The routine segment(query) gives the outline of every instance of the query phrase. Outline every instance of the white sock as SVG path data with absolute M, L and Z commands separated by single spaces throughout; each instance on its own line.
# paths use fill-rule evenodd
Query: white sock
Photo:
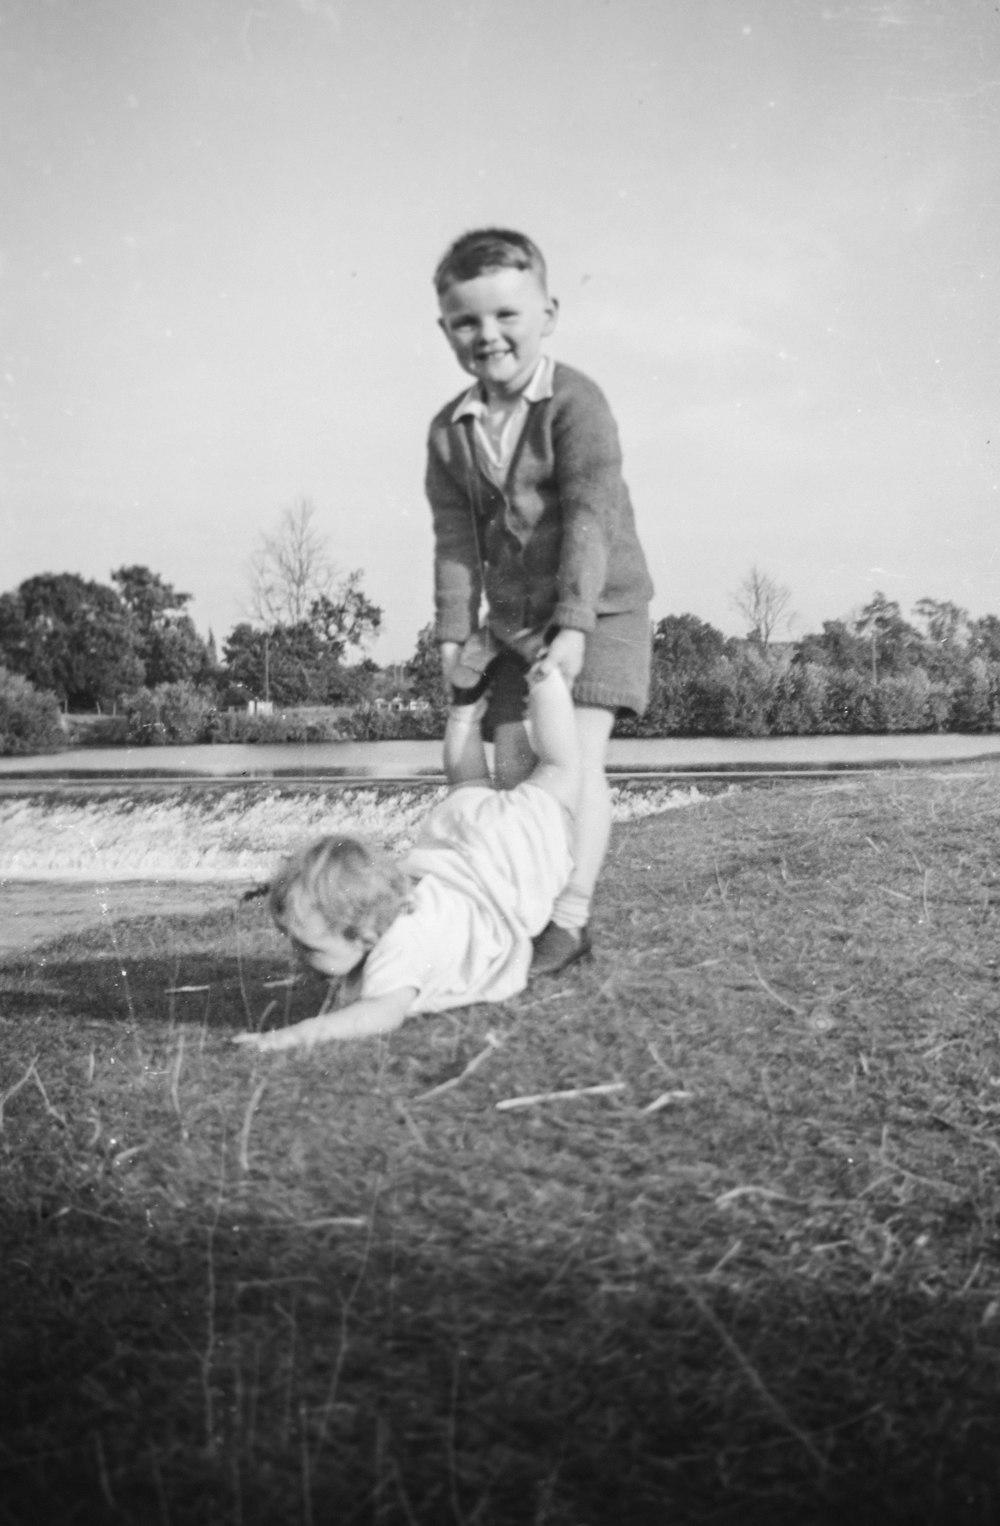
M 554 904 L 551 921 L 565 930 L 579 930 L 588 924 L 591 902 L 591 896 L 576 890 L 568 886 L 557 898 Z

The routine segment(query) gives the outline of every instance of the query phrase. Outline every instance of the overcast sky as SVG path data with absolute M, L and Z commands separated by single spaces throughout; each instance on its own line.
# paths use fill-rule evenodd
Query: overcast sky
M 363 568 L 365 591 L 386 610 L 378 661 L 406 658 L 431 614 L 431 532 L 421 482 L 428 419 L 464 382 L 438 330 L 430 274 L 445 245 L 462 230 L 488 222 L 523 228 L 543 246 L 562 313 L 550 349 L 598 380 L 619 419 L 629 483 L 657 588 L 653 616 L 689 611 L 736 635 L 745 629 L 730 601 L 753 563 L 790 588 L 798 635 L 861 606 L 880 588 L 909 611 L 920 596 L 954 600 L 975 614 L 1000 613 L 998 378 L 1000 207 L 1000 10 L 989 0 L 409 0 L 0 0 L 2 385 L 0 590 L 44 570 L 105 580 L 122 563 L 145 563 L 192 596 L 196 625 L 221 639 L 247 611 L 246 559 L 286 506 L 308 497 L 342 570 Z

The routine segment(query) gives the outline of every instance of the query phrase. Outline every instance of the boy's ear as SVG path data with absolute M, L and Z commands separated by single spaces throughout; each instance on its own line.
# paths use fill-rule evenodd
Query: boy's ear
M 546 309 L 546 317 L 544 322 L 542 331 L 543 337 L 546 337 L 554 331 L 558 320 L 559 310 L 559 303 L 557 298 L 551 297 L 547 300 Z

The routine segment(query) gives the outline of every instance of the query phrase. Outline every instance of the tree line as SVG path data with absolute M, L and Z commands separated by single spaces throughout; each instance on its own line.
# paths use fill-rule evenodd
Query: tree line
M 767 623 L 754 625 L 745 639 L 726 638 L 720 631 L 692 614 L 670 615 L 655 626 L 652 699 L 647 716 L 627 727 L 629 734 L 747 736 L 938 731 L 991 731 L 1000 729 L 1000 619 L 993 615 L 974 619 L 956 603 L 927 597 L 918 600 L 908 621 L 899 604 L 880 591 L 856 614 L 822 623 L 822 628 L 793 641 L 776 642 Z
M 233 627 L 218 652 L 213 635 L 202 638 L 187 611 L 190 596 L 144 565 L 121 566 L 106 585 L 71 573 L 39 574 L 0 596 L 0 752 L 27 752 L 65 743 L 61 712 L 98 712 L 116 717 L 102 739 L 130 743 L 438 736 L 444 723 L 440 663 L 431 625 L 422 629 L 410 660 L 381 670 L 363 651 L 381 629 L 382 611 L 364 592 L 361 571 L 339 574 L 305 500 L 284 511 L 276 533 L 264 536 L 249 565 L 251 617 Z M 617 733 L 650 736 L 749 736 L 902 731 L 1000 729 L 1000 617 L 974 618 L 952 602 L 922 597 L 907 620 L 899 604 L 878 591 L 863 608 L 794 641 L 774 639 L 791 594 L 754 567 L 731 601 L 749 627 L 744 638 L 733 638 L 691 613 L 667 615 L 654 626 L 651 704 L 644 718 L 620 721 Z

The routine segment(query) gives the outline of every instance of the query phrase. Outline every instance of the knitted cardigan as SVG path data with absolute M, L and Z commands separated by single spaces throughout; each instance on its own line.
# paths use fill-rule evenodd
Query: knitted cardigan
M 622 476 L 618 432 L 608 404 L 597 385 L 572 368 L 556 362 L 553 372 L 553 397 L 532 402 L 501 492 L 479 467 L 471 418 L 452 419 L 458 399 L 453 399 L 434 417 L 429 430 L 426 483 L 435 532 L 436 640 L 461 642 L 479 626 L 482 597 L 486 597 L 488 625 L 502 639 L 525 629 L 553 626 L 591 632 L 599 615 L 637 610 L 649 602 L 653 588 L 635 526 L 632 504 Z

